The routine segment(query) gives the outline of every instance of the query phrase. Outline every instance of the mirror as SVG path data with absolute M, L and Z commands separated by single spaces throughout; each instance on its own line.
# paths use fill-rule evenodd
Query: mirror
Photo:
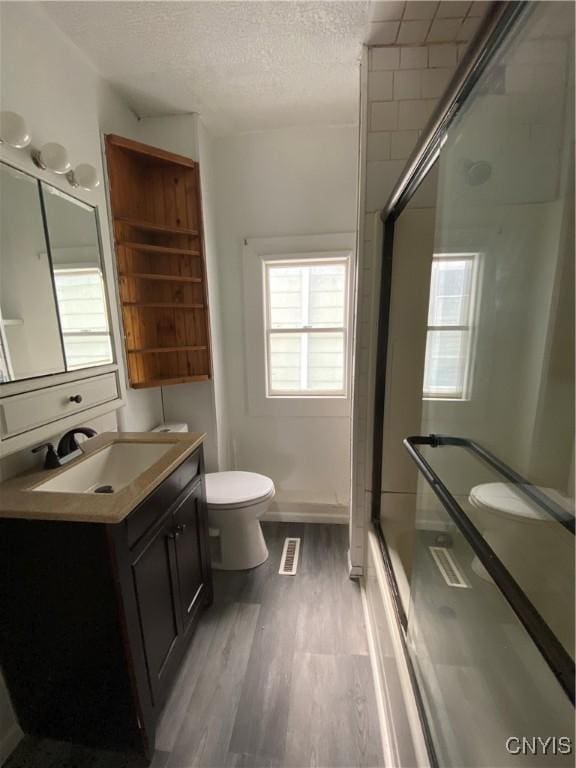
M 0 381 L 4 382 L 66 371 L 53 287 L 51 265 L 46 242 L 38 184 L 34 178 L 3 164 L 0 167 L 0 305 L 2 356 L 0 370 Z
M 0 239 L 0 382 L 8 382 L 107 364 L 113 361 L 106 294 L 96 212 L 94 208 L 33 177 L 2 163 L 0 167 L 1 228 Z
M 96 214 L 93 208 L 42 182 L 42 190 L 50 249 L 53 276 L 67 370 L 72 370 L 106 364 L 112 362 L 112 354 L 104 278 L 102 267 Z

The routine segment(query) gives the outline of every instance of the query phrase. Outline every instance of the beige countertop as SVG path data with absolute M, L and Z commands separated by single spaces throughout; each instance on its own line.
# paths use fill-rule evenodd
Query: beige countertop
M 205 433 L 145 433 L 112 432 L 101 434 L 81 444 L 84 455 L 57 469 L 36 471 L 15 477 L 0 484 L 0 518 L 14 518 L 115 524 L 120 522 L 190 455 L 201 445 L 206 437 Z M 53 478 L 113 443 L 139 443 L 174 444 L 165 454 L 124 487 L 112 494 L 72 493 L 45 491 L 31 491 L 34 487 Z

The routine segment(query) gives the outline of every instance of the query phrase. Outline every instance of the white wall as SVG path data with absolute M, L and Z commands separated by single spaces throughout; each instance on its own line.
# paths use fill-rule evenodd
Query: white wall
M 277 501 L 291 503 L 347 504 L 349 495 L 349 460 L 350 426 L 348 417 L 253 416 L 248 412 L 246 382 L 252 372 L 247 370 L 244 355 L 244 322 L 242 300 L 242 257 L 244 238 L 355 232 L 358 128 L 349 126 L 284 129 L 219 138 L 214 143 L 216 174 L 216 213 L 226 375 L 231 467 L 268 474 L 277 486 Z
M 38 3 L 9 3 L 0 5 L 1 37 L 1 92 L 2 107 L 23 114 L 36 146 L 51 141 L 58 141 L 67 147 L 72 165 L 85 162 L 95 165 L 102 181 L 105 177 L 102 161 L 100 132 L 114 132 L 137 139 L 138 123 L 135 117 L 96 72 L 76 47 L 53 23 Z M 118 416 L 123 429 L 147 430 L 162 419 L 160 390 L 127 391 L 127 406 Z M 91 194 L 75 189 L 72 194 L 99 208 L 104 262 L 111 297 L 115 296 L 115 283 L 106 206 L 104 183 Z M 66 180 L 51 173 L 39 171 L 32 163 L 28 152 L 14 150 L 2 144 L 0 157 L 68 192 L 72 191 Z M 119 338 L 118 315 L 113 306 L 112 319 L 115 332 Z
M 226 469 L 229 465 L 228 408 L 226 397 L 226 374 L 222 319 L 223 307 L 221 297 L 221 275 L 219 266 L 217 238 L 219 222 L 216 209 L 216 177 L 214 140 L 208 132 L 200 118 L 197 122 L 197 132 L 201 182 L 204 229 L 206 264 L 208 284 L 212 349 L 213 383 L 213 396 L 215 412 L 215 429 L 217 454 L 215 464 L 216 468 Z
M 18 112 L 24 116 L 36 146 L 48 141 L 58 141 L 67 147 L 73 164 L 88 162 L 97 167 L 100 178 L 104 178 L 100 140 L 100 130 L 137 138 L 138 123 L 135 118 L 74 46 L 51 21 L 41 6 L 34 3 L 2 3 L 0 7 L 0 32 L 1 108 Z M 146 430 L 162 420 L 160 390 L 128 391 L 126 408 L 120 411 L 120 422 L 123 429 Z M 103 183 L 93 194 L 74 191 L 75 195 L 98 207 L 102 229 L 103 256 L 112 296 L 116 295 L 104 187 Z M 38 171 L 32 163 L 28 152 L 13 150 L 3 145 L 0 149 L 0 158 L 40 177 L 68 192 L 72 191 L 67 181 L 50 173 Z M 3 683 L 0 677 L 0 762 L 14 743 L 14 724 Z M 28 451 L 5 458 L 0 464 L 0 479 L 16 474 L 31 465 L 32 458 Z M 93 426 L 100 431 L 113 429 L 118 425 L 113 414 L 98 420 Z M 117 314 L 112 312 L 116 334 L 119 328 Z

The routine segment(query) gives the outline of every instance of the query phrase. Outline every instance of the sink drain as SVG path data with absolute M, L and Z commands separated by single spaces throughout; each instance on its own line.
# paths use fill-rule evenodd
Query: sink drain
M 106 494 L 110 494 L 114 492 L 113 486 L 109 485 L 102 485 L 94 489 L 94 493 Z

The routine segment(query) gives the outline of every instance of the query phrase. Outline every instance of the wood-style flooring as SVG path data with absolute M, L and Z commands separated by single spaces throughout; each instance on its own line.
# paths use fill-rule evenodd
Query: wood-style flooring
M 250 572 L 214 572 L 215 600 L 202 619 L 159 723 L 153 768 L 376 768 L 383 765 L 378 722 L 359 585 L 347 578 L 348 529 L 341 525 L 263 523 L 270 554 L 268 561 Z M 143 764 L 129 756 L 107 753 L 41 740 L 25 739 L 8 761 L 5 768 L 138 768 Z M 284 537 L 302 537 L 299 568 L 296 576 L 280 576 L 278 571 Z

